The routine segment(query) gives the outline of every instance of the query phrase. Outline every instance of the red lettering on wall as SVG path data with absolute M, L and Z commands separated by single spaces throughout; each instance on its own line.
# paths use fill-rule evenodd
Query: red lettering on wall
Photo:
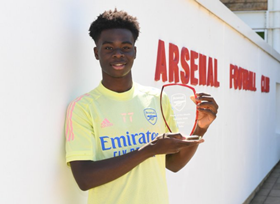
M 166 59 L 165 44 L 163 40 L 159 40 L 158 45 L 157 57 L 155 75 L 155 81 L 159 81 L 160 79 L 164 82 L 168 81 L 177 83 L 180 82 L 184 84 L 199 85 L 205 86 L 219 87 L 220 83 L 218 79 L 218 60 L 214 58 L 210 57 L 192 50 L 190 51 L 184 46 L 180 51 L 177 45 L 169 43 L 168 62 L 168 68 L 166 64 Z M 230 89 L 256 91 L 256 73 L 243 68 L 236 65 L 230 64 L 229 71 L 229 85 Z M 261 78 L 261 92 L 266 92 L 267 94 L 270 90 L 270 78 L 262 75 Z M 168 69 L 168 75 L 167 72 L 167 67 Z
M 256 73 L 253 73 L 253 91 L 256 91 L 257 90 L 256 85 Z
M 266 77 L 266 89 L 265 89 L 267 93 L 270 91 L 270 78 L 268 77 Z
M 195 72 L 198 70 L 198 66 L 195 62 L 196 59 L 198 59 L 198 53 L 194 51 L 191 51 L 191 75 L 190 80 L 191 78 L 191 83 L 192 85 L 196 85 L 198 84 L 198 80 L 195 76 Z
M 208 59 L 208 71 L 207 80 L 207 84 L 208 86 L 212 86 L 214 85 L 213 74 L 213 64 L 212 59 L 210 56 Z
M 214 59 L 214 87 L 219 87 L 220 86 L 220 82 L 218 80 L 218 63 L 217 59 Z
M 187 48 L 183 47 L 181 51 L 181 65 L 184 71 L 180 71 L 180 75 L 182 83 L 184 84 L 188 84 L 189 82 L 189 75 L 190 71 L 189 71 L 190 69 L 189 64 L 186 62 L 190 60 L 189 52 Z
M 241 67 L 239 67 L 238 72 L 238 77 L 237 84 L 238 82 L 237 86 L 239 90 L 243 89 L 243 73 L 244 69 Z
M 256 87 L 256 73 L 249 71 L 248 74 L 249 75 L 248 79 L 249 77 L 248 81 L 249 85 L 248 83 L 248 90 L 252 91 L 256 91 L 257 90 Z
M 235 65 L 234 72 L 234 88 L 237 89 L 238 88 L 239 80 L 239 68 L 236 66 Z
M 159 81 L 160 80 L 160 76 L 162 76 L 162 81 L 165 82 L 167 81 L 167 76 L 166 65 L 165 48 L 164 41 L 159 40 L 158 45 L 157 60 L 155 74 L 155 81 Z
M 230 88 L 232 88 L 232 85 L 234 81 L 234 70 L 236 66 L 237 65 L 234 65 L 230 64 L 230 73 L 229 71 L 230 75 L 229 77 L 230 79 Z
M 262 75 L 261 78 L 261 92 L 263 92 L 268 93 L 270 90 L 270 78 Z
M 217 59 L 205 56 L 192 50 L 190 51 L 184 46 L 180 51 L 177 45 L 169 43 L 169 47 L 168 60 L 169 60 L 168 67 L 168 80 L 167 77 L 167 70 L 166 61 L 165 44 L 163 40 L 159 40 L 158 45 L 157 60 L 156 64 L 155 77 L 155 81 L 161 80 L 164 82 L 168 81 L 178 83 L 180 80 L 184 85 L 189 83 L 193 85 L 204 85 L 217 87 L 221 86 L 218 80 L 218 63 Z M 208 63 L 206 62 L 208 58 Z M 181 61 L 179 64 L 179 60 Z
M 179 61 L 179 50 L 177 46 L 171 43 L 169 45 L 169 82 L 173 82 L 174 81 L 175 83 L 179 82 L 179 69 L 178 65 Z
M 250 71 L 248 71 L 248 77 L 247 82 L 248 80 L 248 90 L 251 90 L 252 92 L 254 85 L 252 84 L 254 84 L 253 80 L 254 82 L 254 73 Z
M 206 56 L 202 54 L 199 54 L 199 85 L 206 85 Z
M 248 81 L 248 70 L 244 69 L 243 72 L 243 89 L 245 90 L 249 90 L 249 85 L 251 84 L 250 81 L 249 79 Z
M 230 64 L 230 88 L 234 88 L 234 89 L 255 91 L 257 90 L 255 85 L 256 75 L 255 73 L 247 70 L 241 67 L 239 67 L 239 68 L 235 65 Z

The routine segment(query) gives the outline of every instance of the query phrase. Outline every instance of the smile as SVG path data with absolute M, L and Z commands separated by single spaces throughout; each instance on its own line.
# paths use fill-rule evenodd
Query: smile
M 124 69 L 124 68 L 126 64 L 127 63 L 117 63 L 115 64 L 110 65 L 115 69 L 118 70 Z

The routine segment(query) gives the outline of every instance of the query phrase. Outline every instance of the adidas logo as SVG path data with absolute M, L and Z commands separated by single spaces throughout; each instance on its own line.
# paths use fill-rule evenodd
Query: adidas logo
M 105 118 L 101 124 L 101 128 L 110 127 L 108 126 L 113 126 L 113 125 L 109 120 Z

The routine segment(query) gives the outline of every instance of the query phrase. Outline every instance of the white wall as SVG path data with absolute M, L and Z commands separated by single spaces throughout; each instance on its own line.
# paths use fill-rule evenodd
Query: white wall
M 260 10 L 252 11 L 234 11 L 235 14 L 241 19 L 245 22 L 253 29 L 257 32 L 258 31 L 265 32 L 265 41 L 279 53 L 280 53 L 280 1 L 278 0 L 269 0 L 267 1 L 268 5 L 268 9 L 259 11 Z
M 76 97 L 94 88 L 101 81 L 100 69 L 92 54 L 93 43 L 87 32 L 90 23 L 104 10 L 117 8 L 125 10 L 139 18 L 141 29 L 140 39 L 137 43 L 138 53 L 133 72 L 135 80 L 143 84 L 160 87 L 162 82 L 154 82 L 158 40 L 163 40 L 168 54 L 168 43 L 176 44 L 180 49 L 184 46 L 199 53 L 218 59 L 218 75 L 220 83 L 220 88 L 196 86 L 197 90 L 211 93 L 220 105 L 219 114 L 206 135 L 206 142 L 202 144 L 192 161 L 178 174 L 168 173 L 171 204 L 189 203 L 198 204 L 216 203 L 221 204 L 236 204 L 244 201 L 280 158 L 280 135 L 276 133 L 276 121 L 280 119 L 276 115 L 276 101 L 279 93 L 280 73 L 280 56 L 267 45 L 217 0 L 208 1 L 180 0 L 144 1 L 106 0 L 100 1 L 94 0 L 77 1 L 73 0 L 45 1 L 28 0 L 15 2 L 10 1 L 2 2 L 0 9 L 0 22 L 1 26 L 0 39 L 0 92 L 2 96 L 0 104 L 1 140 L 1 167 L 0 203 L 14 203 L 69 204 L 86 203 L 86 193 L 79 190 L 64 160 L 64 119 L 67 104 Z M 257 92 L 229 89 L 229 67 L 231 63 L 256 72 Z M 260 78 L 262 74 L 270 78 L 270 93 L 260 93 Z

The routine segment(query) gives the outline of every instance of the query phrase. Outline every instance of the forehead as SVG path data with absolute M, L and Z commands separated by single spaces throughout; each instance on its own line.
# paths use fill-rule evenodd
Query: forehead
M 107 29 L 102 31 L 99 38 L 97 42 L 97 44 L 102 44 L 105 42 L 112 42 L 110 43 L 119 42 L 129 42 L 133 44 L 134 44 L 134 40 L 133 35 L 131 31 L 127 29 L 115 28 L 117 29 Z

